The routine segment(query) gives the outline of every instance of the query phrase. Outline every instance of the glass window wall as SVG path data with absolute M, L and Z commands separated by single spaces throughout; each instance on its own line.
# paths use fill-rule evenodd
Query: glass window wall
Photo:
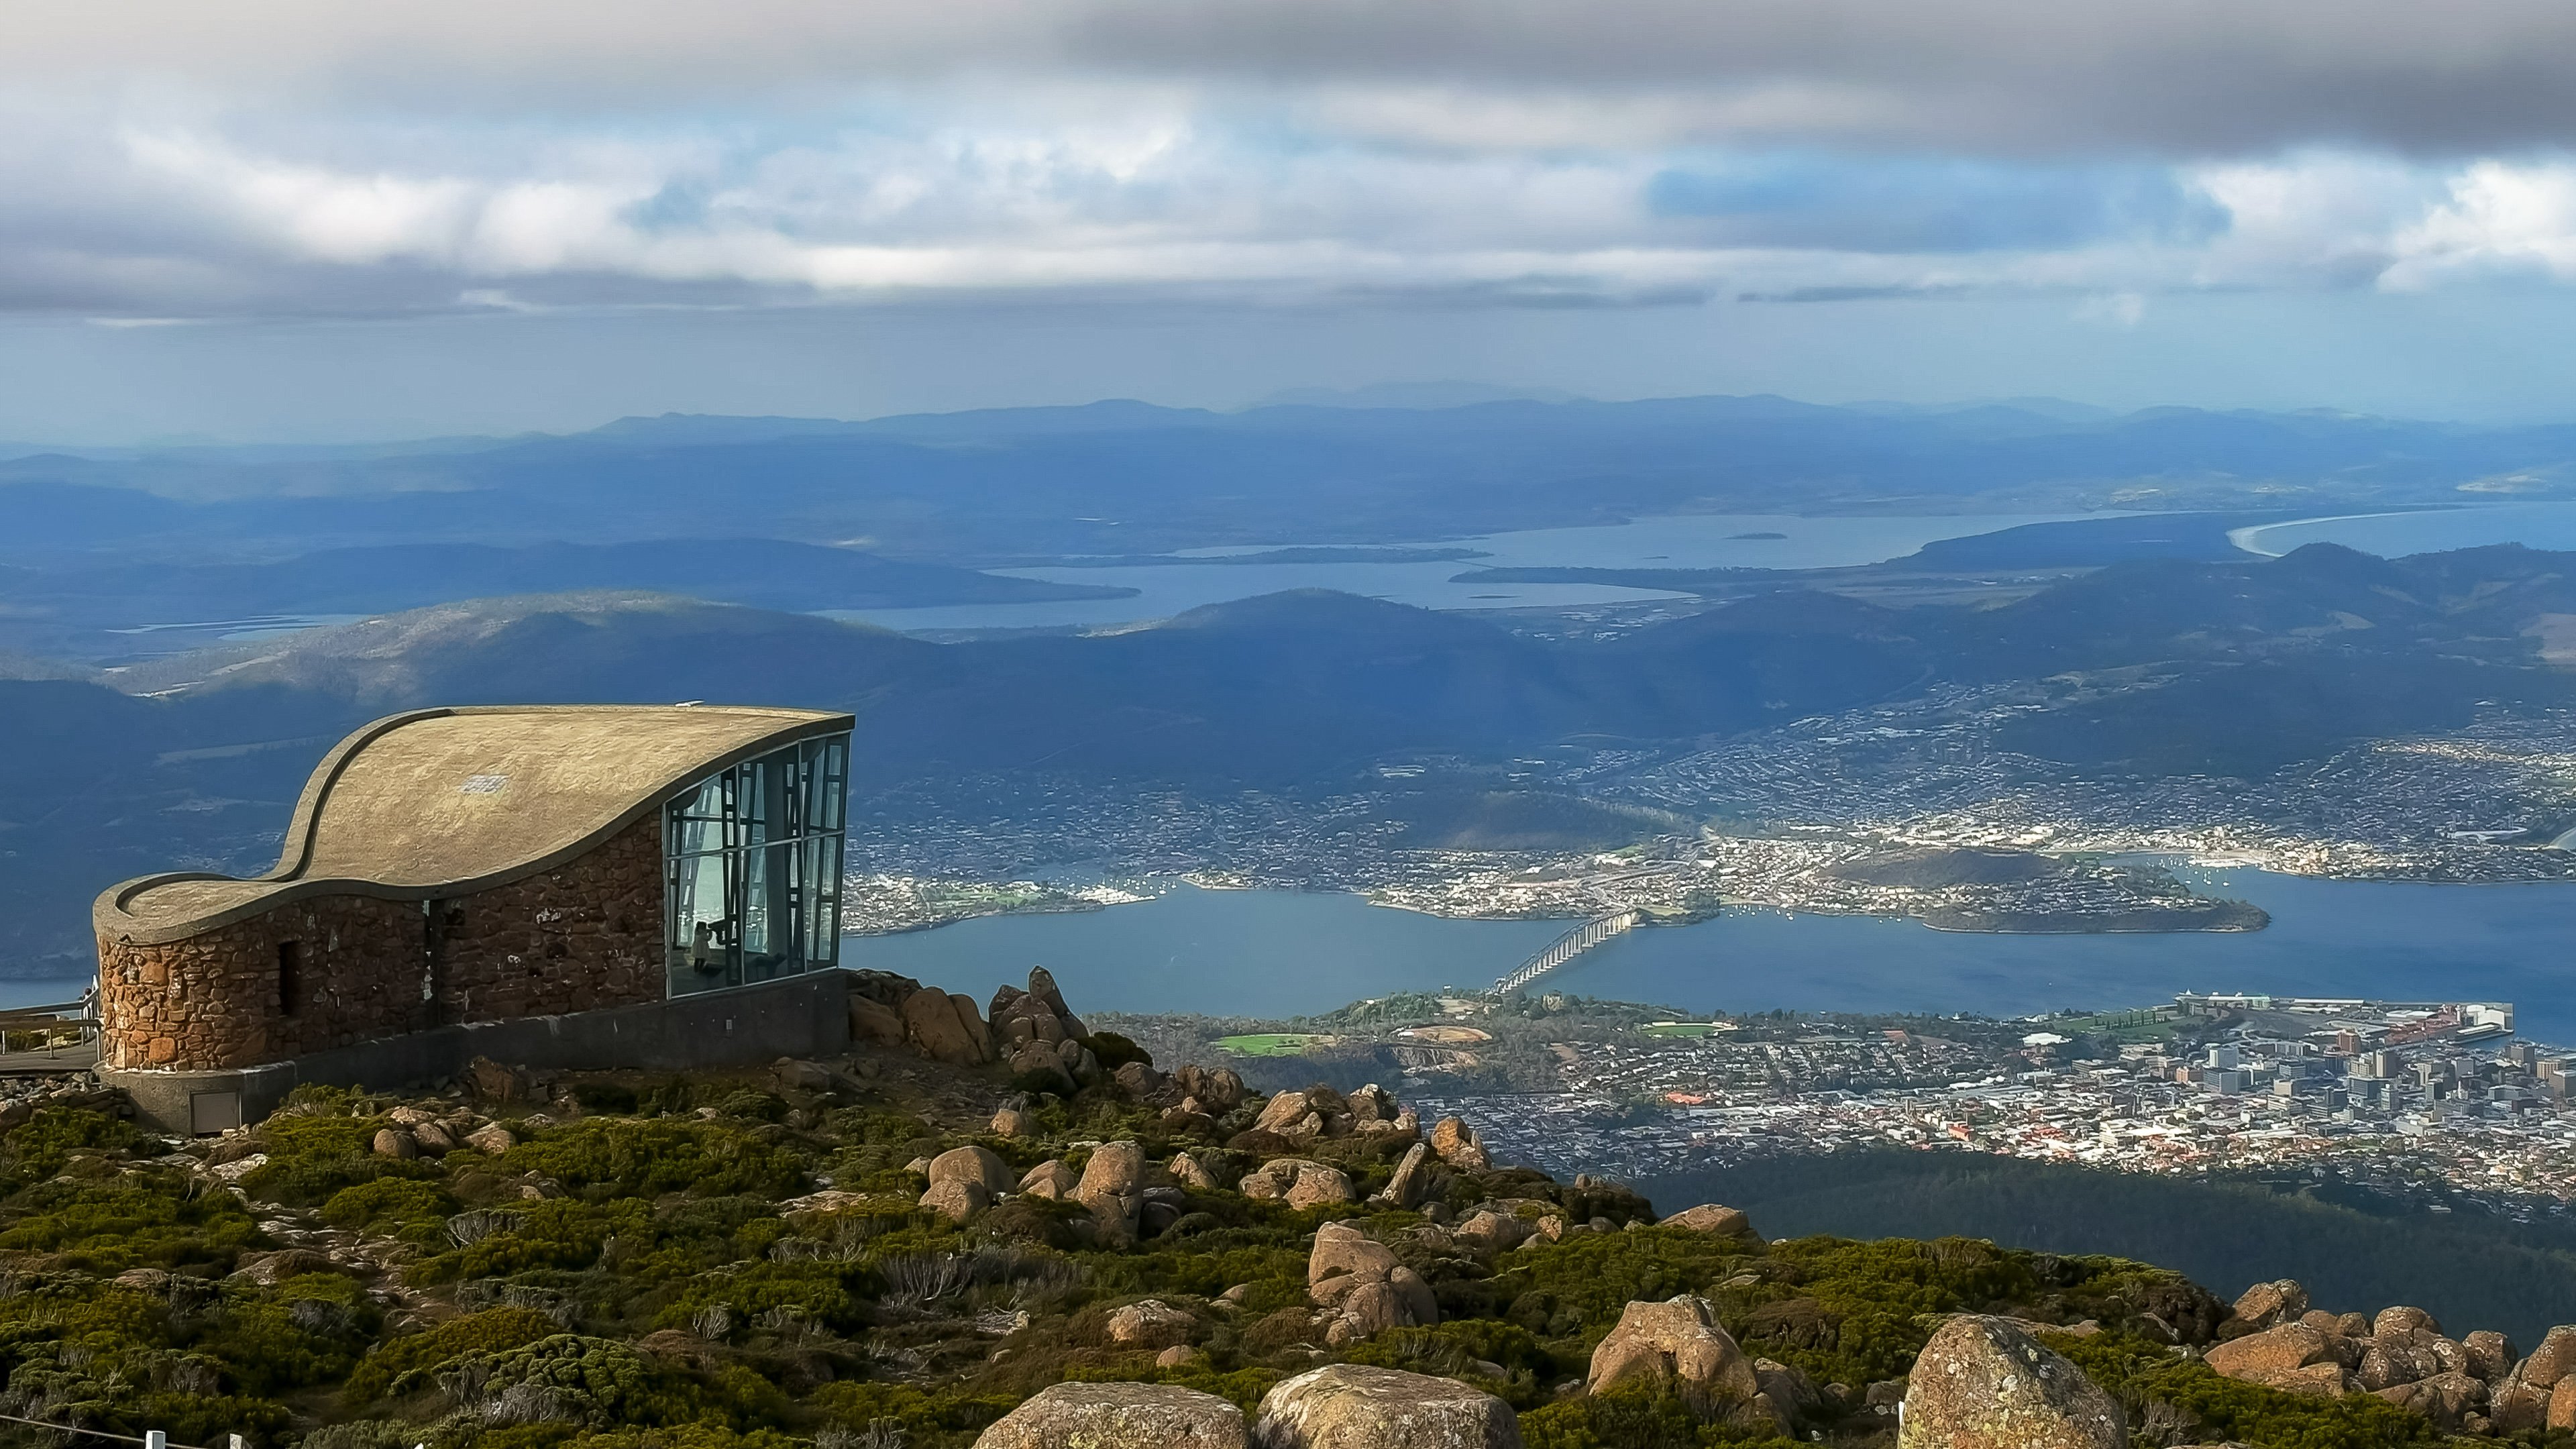
M 671 996 L 758 982 L 837 966 L 848 737 L 838 736 L 794 745 L 723 770 L 671 801 L 665 811 L 667 982 Z

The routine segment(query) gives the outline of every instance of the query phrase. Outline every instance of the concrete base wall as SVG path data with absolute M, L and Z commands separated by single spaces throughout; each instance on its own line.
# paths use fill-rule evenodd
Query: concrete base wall
M 200 1134 L 259 1120 L 275 1110 L 294 1087 L 306 1083 L 375 1089 L 444 1081 L 478 1056 L 530 1069 L 675 1071 L 765 1064 L 783 1056 L 806 1058 L 841 1054 L 850 1046 L 847 972 L 828 971 L 666 1001 L 515 1020 L 445 1026 L 268 1064 L 212 1071 L 100 1069 L 100 1078 L 133 1098 L 139 1119 L 163 1131 Z

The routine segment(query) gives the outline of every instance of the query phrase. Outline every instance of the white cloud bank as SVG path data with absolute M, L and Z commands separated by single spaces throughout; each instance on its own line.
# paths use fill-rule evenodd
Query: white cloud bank
M 2003 291 L 2069 292 L 2125 317 L 2159 293 L 2197 289 L 2432 288 L 2498 280 L 2576 282 L 2576 166 L 2548 145 L 2576 129 L 2576 7 L 2514 0 L 2117 4 L 2102 0 L 1475 0 L 953 0 L 938 6 L 815 0 L 388 3 L 30 0 L 0 38 L 0 311 L 122 317 L 398 313 L 484 307 L 790 305 L 957 291 L 1554 305 Z

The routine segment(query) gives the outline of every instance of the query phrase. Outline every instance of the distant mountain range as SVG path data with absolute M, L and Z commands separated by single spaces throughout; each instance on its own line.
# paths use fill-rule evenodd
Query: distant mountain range
M 492 545 L 753 537 L 848 540 L 899 558 L 975 564 L 1239 543 L 1404 543 L 1520 528 L 1589 524 L 1675 511 L 1958 511 L 1983 508 L 2275 508 L 2576 494 L 2576 426 L 2467 428 L 2343 415 L 2152 410 L 2110 417 L 2043 403 L 1999 403 L 1945 410 L 1813 406 L 1768 396 L 1618 402 L 1501 400 L 1447 408 L 1276 406 L 1223 414 L 1127 402 L 844 421 L 673 416 L 624 420 L 584 435 L 362 449 L 196 449 L 118 456 L 34 455 L 0 462 L 0 557 L 20 562 L 109 547 L 150 557 L 283 556 L 331 548 L 443 542 Z
M 342 732 L 374 714 L 426 703 L 710 700 L 837 707 L 860 715 L 854 791 L 974 775 L 1062 777 L 1195 791 L 1336 791 L 1374 780 L 1379 763 L 1435 756 L 1492 763 L 1561 742 L 1606 746 L 1704 742 L 1955 683 L 2021 682 L 2029 695 L 1998 743 L 2014 751 L 2123 776 L 2259 774 L 2371 739 L 2456 729 L 2480 707 L 2540 711 L 2576 705 L 2576 555 L 2503 547 L 2389 560 L 2314 544 L 2278 560 L 2151 559 L 2114 564 L 2000 608 L 1886 608 L 1814 590 L 1781 590 L 1601 642 L 1546 640 L 1480 620 L 1329 593 L 1285 593 L 1199 610 L 1160 625 L 1099 636 L 1045 635 L 944 645 L 802 615 L 624 590 L 452 604 L 135 665 L 101 681 L 0 678 L 0 940 L 24 957 L 80 953 L 88 896 L 114 879 L 155 867 L 260 864 L 313 760 Z

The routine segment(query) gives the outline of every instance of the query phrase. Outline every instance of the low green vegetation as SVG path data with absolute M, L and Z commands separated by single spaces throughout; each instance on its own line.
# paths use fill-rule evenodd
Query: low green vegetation
M 1170 1210 L 1122 1243 L 1080 1206 L 1017 1195 L 961 1224 L 920 1208 L 919 1158 L 978 1141 L 1019 1173 L 1051 1157 L 1079 1170 L 1094 1143 L 1129 1137 L 1157 1164 L 1184 1148 L 1228 1183 L 1263 1159 L 1239 1146 L 1259 1100 L 1195 1130 L 1105 1086 L 1031 1105 L 1035 1135 L 1002 1139 L 986 1131 L 998 1081 L 906 1069 L 809 1092 L 750 1078 L 594 1077 L 560 1083 L 534 1106 L 310 1092 L 249 1135 L 189 1145 L 153 1138 L 99 1112 L 48 1107 L 0 1143 L 0 1412 L 117 1435 L 165 1428 L 178 1443 L 217 1444 L 237 1432 L 262 1449 L 959 1449 L 1037 1389 L 1073 1379 L 1180 1383 L 1252 1408 L 1281 1380 L 1336 1359 L 1454 1377 L 1505 1399 L 1539 1449 L 1719 1449 L 1784 1440 L 1771 1431 L 1705 1423 L 1669 1395 L 1570 1393 L 1630 1301 L 1703 1295 L 1748 1353 L 1803 1372 L 1822 1396 L 1800 1429 L 1831 1444 L 1884 1445 L 1888 1422 L 1861 1403 L 1867 1386 L 1903 1377 L 1942 1315 L 1971 1310 L 2105 1330 L 2066 1346 L 2146 1423 L 2269 1449 L 2431 1443 L 2419 1420 L 2376 1402 L 2305 1400 L 2224 1380 L 2141 1335 L 2147 1322 L 2213 1326 L 2219 1305 L 2177 1274 L 2118 1259 L 2006 1250 L 1978 1240 L 1743 1239 L 1658 1227 L 1648 1203 L 1612 1184 L 1559 1184 L 1527 1169 L 1441 1170 L 1417 1212 L 1332 1202 L 1300 1210 L 1218 1187 L 1171 1188 Z M 1430 1283 L 1442 1320 L 1329 1347 L 1305 1291 L 1312 1232 L 1330 1218 L 1352 1218 Z M 1436 1225 L 1500 1201 L 1516 1216 L 1606 1225 L 1506 1252 L 1474 1251 Z M 500 1123 L 516 1140 L 409 1159 L 375 1152 L 380 1129 L 441 1114 L 456 1125 Z M 1150 1296 L 1188 1315 L 1188 1362 L 1115 1340 L 1116 1310 Z M 1359 1134 L 1311 1144 L 1364 1194 L 1384 1184 L 1409 1139 Z

